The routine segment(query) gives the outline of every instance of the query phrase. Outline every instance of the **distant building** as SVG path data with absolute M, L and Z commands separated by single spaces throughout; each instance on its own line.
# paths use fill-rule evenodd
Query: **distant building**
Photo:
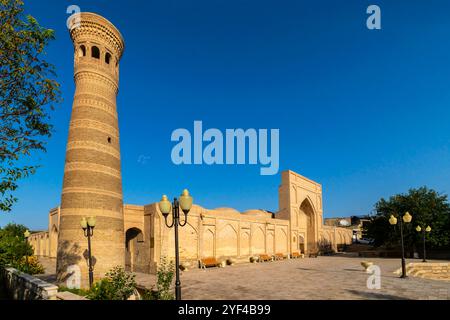
M 366 238 L 366 234 L 364 230 L 366 229 L 367 224 L 370 220 L 368 215 L 362 215 L 358 216 L 355 215 L 347 217 L 342 217 L 324 218 L 324 225 L 352 229 L 353 235 L 353 242 L 356 242 L 362 238 Z
M 352 223 L 351 218 L 347 217 L 338 217 L 336 218 L 325 218 L 324 220 L 324 224 L 328 226 L 344 227 L 348 227 L 352 225 Z

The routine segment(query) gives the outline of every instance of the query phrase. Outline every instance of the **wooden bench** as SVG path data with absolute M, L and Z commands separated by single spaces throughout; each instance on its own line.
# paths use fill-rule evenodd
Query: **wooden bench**
M 286 258 L 286 255 L 285 255 L 281 253 L 275 253 L 275 260 L 282 260 Z
M 260 254 L 259 257 L 259 261 L 262 262 L 268 261 L 272 261 L 272 257 L 266 254 Z
M 301 256 L 300 252 L 294 252 L 291 254 L 291 258 L 300 258 Z
M 309 255 L 310 259 L 312 257 L 313 258 L 317 258 L 319 253 L 318 251 L 312 251 L 314 252 L 310 252 Z
M 207 257 L 199 260 L 200 266 L 200 268 L 205 269 L 208 267 L 218 267 L 220 264 L 215 257 Z

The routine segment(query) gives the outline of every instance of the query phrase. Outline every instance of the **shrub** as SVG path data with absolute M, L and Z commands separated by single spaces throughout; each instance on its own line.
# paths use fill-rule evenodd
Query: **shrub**
M 137 285 L 135 281 L 135 275 L 125 271 L 123 267 L 119 266 L 116 266 L 108 272 L 105 276 L 105 278 L 95 283 L 89 292 L 87 298 L 94 300 L 127 300 L 135 291 Z
M 167 258 L 162 258 L 159 266 L 157 272 L 157 282 L 156 286 L 157 292 L 157 300 L 174 300 L 174 295 L 171 291 L 171 287 L 174 275 L 175 268 L 173 262 L 167 262 Z
M 145 290 L 143 294 L 141 296 L 141 300 L 158 300 L 158 292 L 152 289 L 153 290 Z
M 93 300 L 118 300 L 113 298 L 115 298 L 115 297 L 110 280 L 106 278 L 104 278 L 94 284 L 87 295 L 87 298 Z
M 21 257 L 23 258 L 11 265 L 20 271 L 31 275 L 38 274 L 42 274 L 45 272 L 44 268 L 36 256 L 30 256 L 26 257 Z
M 107 273 L 106 277 L 110 282 L 111 287 L 114 293 L 114 300 L 126 300 L 133 294 L 136 289 L 137 285 L 135 279 L 135 275 L 131 273 L 125 271 L 123 267 L 117 266 Z

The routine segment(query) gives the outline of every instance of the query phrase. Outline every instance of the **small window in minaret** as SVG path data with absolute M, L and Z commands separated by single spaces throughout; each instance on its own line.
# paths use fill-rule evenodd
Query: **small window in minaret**
M 100 59 L 100 51 L 98 47 L 94 46 L 93 46 L 91 50 L 91 55 L 93 58 Z
M 83 45 L 80 46 L 79 56 L 82 57 L 86 56 L 86 47 Z
M 107 139 L 108 143 L 111 143 L 111 137 L 108 137 Z
M 111 54 L 110 53 L 106 53 L 105 58 L 105 60 L 106 64 L 110 64 L 111 56 Z

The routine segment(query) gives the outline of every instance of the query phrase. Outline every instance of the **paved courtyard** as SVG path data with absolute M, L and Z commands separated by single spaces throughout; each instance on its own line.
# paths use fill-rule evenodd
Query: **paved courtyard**
M 259 299 L 263 300 L 272 299 L 450 299 L 450 282 L 446 282 L 412 277 L 401 279 L 393 273 L 399 266 L 400 259 L 370 259 L 381 268 L 381 290 L 369 290 L 366 285 L 368 276 L 359 263 L 364 259 L 358 258 L 333 256 L 301 259 L 263 263 L 238 265 L 220 269 L 194 270 L 183 272 L 181 277 L 184 299 Z
M 224 268 L 210 268 L 206 270 L 196 269 L 181 273 L 183 299 L 246 299 L 255 300 L 282 299 L 445 299 L 450 300 L 450 282 L 411 277 L 402 280 L 392 272 L 400 268 L 400 259 L 373 258 L 369 259 L 381 268 L 381 290 L 367 289 L 366 283 L 369 275 L 364 271 L 360 264 L 363 258 L 339 256 L 322 256 L 317 258 L 298 259 L 254 264 L 241 264 Z M 137 273 L 137 282 L 148 287 L 154 284 L 156 279 L 154 275 Z

